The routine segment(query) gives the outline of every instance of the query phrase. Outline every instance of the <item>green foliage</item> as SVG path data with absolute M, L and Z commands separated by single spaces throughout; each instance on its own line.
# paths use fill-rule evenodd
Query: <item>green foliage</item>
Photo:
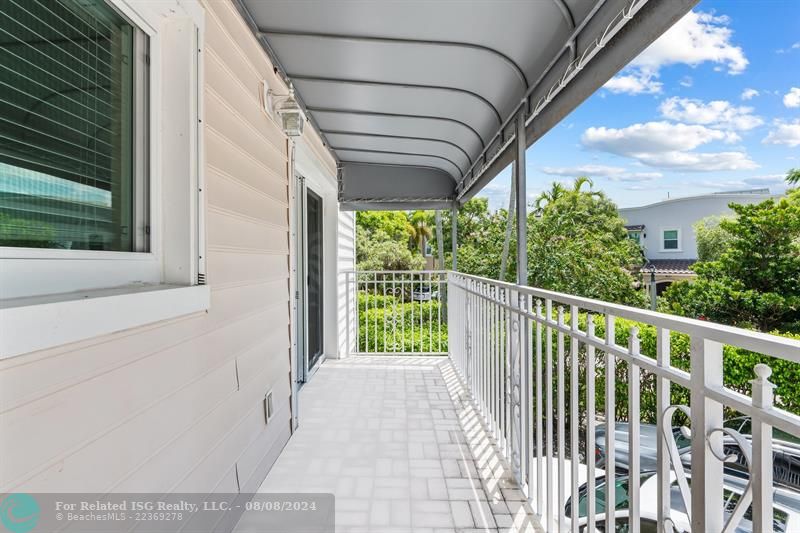
M 413 252 L 409 247 L 409 240 L 414 230 L 405 212 L 391 211 L 358 211 L 356 215 L 356 261 L 358 270 L 412 270 L 424 268 L 425 262 L 422 256 Z
M 774 330 L 800 332 L 800 190 L 790 190 L 786 197 L 753 205 L 730 204 L 737 217 L 719 222 L 720 228 L 730 235 L 730 241 L 717 260 L 696 263 L 693 268 L 698 276 L 695 281 L 674 283 L 665 293 L 662 299 L 662 309 L 668 312 L 685 316 L 704 318 L 723 323 L 767 332 Z
M 578 178 L 571 189 L 557 184 L 537 200 L 535 216 L 529 217 L 528 226 L 529 285 L 576 295 L 636 306 L 645 306 L 646 296 L 638 286 L 638 271 L 643 263 L 643 257 L 637 244 L 627 237 L 623 219 L 618 214 L 616 205 L 601 192 L 591 189 L 591 181 L 585 178 Z M 588 191 L 583 189 L 585 183 L 589 185 Z
M 730 246 L 734 237 L 721 226 L 720 222 L 729 218 L 714 215 L 703 218 L 693 225 L 696 237 L 698 260 L 702 262 L 713 261 L 718 260 L 721 256 Z
M 424 258 L 420 255 L 412 252 L 408 247 L 407 241 L 400 242 L 390 239 L 383 231 L 379 230 L 373 234 L 363 233 L 357 233 L 356 246 L 356 258 L 358 270 L 366 271 L 371 270 L 419 270 L 424 268 L 425 264 Z
M 411 229 L 408 218 L 404 212 L 400 211 L 358 211 L 356 214 L 356 222 L 357 232 L 372 234 L 381 231 L 385 234 L 388 239 L 399 241 L 407 241 L 411 235 Z
M 37 248 L 51 248 L 56 247 L 55 237 L 55 231 L 52 225 L 40 221 L 16 218 L 4 213 L 0 213 L 0 246 L 7 246 Z
M 723 349 L 723 373 L 725 387 L 750 397 L 755 365 L 761 363 L 769 365 L 774 371 L 769 380 L 776 385 L 775 406 L 796 414 L 800 414 L 800 382 L 797 378 L 797 363 L 775 358 L 727 345 Z M 631 329 L 634 325 L 639 329 L 640 353 L 655 360 L 657 352 L 657 331 L 654 326 L 618 318 L 615 322 L 615 340 L 619 346 L 628 346 Z M 655 424 L 657 420 L 657 380 L 654 374 L 642 370 L 640 377 L 640 406 L 642 422 Z M 627 420 L 629 403 L 628 386 L 628 365 L 623 361 L 617 360 L 615 368 L 615 419 L 622 421 Z M 689 372 L 691 364 L 690 339 L 688 335 L 676 332 L 670 332 L 671 366 Z M 595 399 L 597 412 L 601 413 L 605 408 L 605 355 L 598 350 L 595 356 Z M 582 344 L 578 352 L 580 414 L 586 416 L 586 365 L 587 350 Z M 672 383 L 670 404 L 690 405 L 689 390 Z M 603 317 L 595 316 L 595 334 L 600 338 L 605 338 L 605 325 Z M 569 337 L 565 340 L 566 368 L 567 375 L 572 364 Z M 554 334 L 551 340 L 553 359 L 553 368 L 557 369 L 557 340 Z M 579 317 L 579 327 L 585 331 L 587 315 L 583 312 Z M 570 382 L 565 380 L 565 396 L 570 397 Z M 772 333 L 800 340 L 800 335 Z M 727 409 L 727 417 L 738 416 L 734 410 Z M 553 391 L 555 391 L 557 374 L 554 369 Z
M 786 182 L 791 185 L 800 185 L 800 169 L 791 168 L 787 173 Z
M 410 301 L 408 293 L 403 299 L 393 295 L 371 294 L 361 291 L 358 295 L 359 321 L 358 344 L 359 351 L 364 352 L 447 352 L 447 326 L 445 318 L 446 310 L 439 300 L 434 299 L 426 302 Z
M 412 243 L 416 250 L 423 254 L 425 243 L 432 239 L 433 233 L 430 223 L 431 215 L 424 211 L 415 211 L 409 218 L 409 232 Z

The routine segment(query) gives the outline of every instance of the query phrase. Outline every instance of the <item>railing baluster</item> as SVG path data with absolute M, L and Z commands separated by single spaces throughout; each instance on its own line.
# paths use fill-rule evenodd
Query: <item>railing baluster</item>
M 374 352 L 378 352 L 378 279 L 377 281 L 378 273 L 373 274 L 374 278 L 373 280 L 374 296 Z
M 615 531 L 615 515 L 608 501 L 613 497 L 615 482 L 615 432 L 616 428 L 615 407 L 616 363 L 612 348 L 616 347 L 615 334 L 615 320 L 613 315 L 606 313 L 605 330 L 606 344 L 609 348 L 605 354 L 605 396 L 606 450 L 605 474 L 606 482 L 606 507 L 605 530 L 609 532 Z
M 546 365 L 545 390 L 546 456 L 546 466 L 547 470 L 546 483 L 546 488 L 547 500 L 545 508 L 546 518 L 545 525 L 545 529 L 551 529 L 554 521 L 553 512 L 553 492 L 554 488 L 553 479 L 553 422 L 552 418 L 553 408 L 552 403 L 553 371 L 552 364 L 553 360 L 552 347 L 552 300 L 545 299 L 546 330 L 545 343 Z
M 387 329 L 387 316 L 386 309 L 387 311 L 386 287 L 387 283 L 385 277 L 382 277 L 381 282 L 383 293 L 383 333 L 382 346 L 383 344 L 382 352 L 388 352 L 386 345 Z
M 772 426 L 762 420 L 760 416 L 752 416 L 752 467 L 751 477 L 753 484 L 753 517 L 752 521 L 754 533 L 766 533 L 773 530 L 773 471 Z M 768 410 L 772 408 L 774 396 L 774 385 L 768 381 L 772 371 L 769 366 L 762 364 L 756 364 L 754 371 L 757 378 L 751 381 L 754 407 L 760 410 Z
M 629 464 L 629 471 L 635 479 L 631 479 L 630 483 L 639 482 L 640 460 L 639 440 L 640 436 L 640 367 L 632 360 L 628 365 L 628 416 L 629 430 L 628 434 Z M 639 490 L 629 490 L 629 533 L 640 533 L 640 511 Z M 630 328 L 629 347 L 629 353 L 634 358 L 640 355 L 639 329 L 635 326 Z
M 586 448 L 586 467 L 587 473 L 586 477 L 588 486 L 587 499 L 587 532 L 595 532 L 596 497 L 595 482 L 595 471 L 596 459 L 595 455 L 596 409 L 595 394 L 596 372 L 596 354 L 594 345 L 587 343 L 586 350 L 586 409 L 587 413 L 586 436 L 587 441 Z M 596 340 L 595 331 L 594 315 L 590 313 L 586 317 L 587 322 L 586 331 L 588 340 Z
M 657 490 L 658 507 L 657 512 L 657 525 L 658 533 L 673 533 L 666 531 L 665 524 L 666 519 L 670 517 L 670 460 L 668 455 L 663 424 L 663 413 L 671 403 L 671 384 L 668 378 L 657 377 L 656 393 L 657 399 L 657 481 L 658 485 Z M 671 364 L 670 330 L 658 326 L 656 333 L 657 364 L 660 368 L 668 369 Z
M 496 442 L 499 442 L 500 436 L 500 429 L 499 425 L 500 415 L 500 403 L 501 399 L 499 381 L 499 353 L 498 349 L 499 343 L 499 327 L 498 304 L 497 305 L 499 290 L 495 286 L 492 293 L 493 300 L 492 311 L 492 354 L 491 352 L 493 375 L 492 381 L 493 409 L 493 419 L 492 423 L 493 435 Z
M 509 311 L 510 325 L 509 359 L 510 391 L 509 397 L 511 416 L 511 446 L 512 470 L 516 478 L 520 481 L 522 471 L 523 431 L 522 425 L 523 415 L 521 405 L 521 393 L 520 389 L 521 373 L 520 367 L 521 361 L 521 348 L 519 302 L 520 294 L 515 291 L 510 291 Z
M 723 437 L 720 432 L 710 433 L 714 429 L 722 427 L 723 419 L 723 406 L 711 398 L 705 391 L 719 388 L 723 385 L 722 370 L 722 344 L 697 336 L 691 336 L 691 371 L 692 387 L 690 392 L 692 437 L 691 450 L 692 463 L 691 498 L 691 522 L 693 531 L 723 531 L 723 511 L 722 507 L 723 487 L 723 465 L 716 457 L 722 457 Z
M 565 469 L 565 425 L 564 421 L 565 411 L 565 370 L 564 366 L 565 336 L 563 332 L 564 324 L 564 308 L 559 306 L 557 312 L 557 391 L 556 414 L 557 431 L 558 481 L 557 499 L 558 505 L 558 531 L 563 531 L 565 527 L 565 490 L 566 486 Z
M 536 366 L 536 457 L 537 465 L 536 469 L 537 503 L 537 511 L 540 517 L 544 517 L 544 502 L 545 488 L 543 485 L 543 469 L 544 465 L 543 456 L 543 448 L 542 391 L 542 325 L 540 320 L 537 320 L 535 326 L 535 334 L 536 344 L 535 348 Z M 541 300 L 537 298 L 535 305 L 535 315 L 541 320 L 542 314 Z
M 419 273 L 419 293 L 418 297 L 419 307 L 419 336 L 420 334 L 419 343 L 419 353 L 424 352 L 424 324 L 423 320 L 424 314 L 424 285 L 423 287 L 424 279 L 424 275 Z
M 580 458 L 579 449 L 579 371 L 578 358 L 579 351 L 578 330 L 578 307 L 573 304 L 570 308 L 570 372 L 570 439 L 571 495 L 571 502 L 578 502 L 578 490 L 579 486 L 578 475 Z M 574 503 L 571 507 L 571 528 L 573 532 L 578 533 L 578 505 Z
M 523 405 L 525 406 L 526 420 L 526 448 L 525 452 L 526 462 L 526 473 L 527 493 L 528 501 L 532 501 L 533 495 L 533 481 L 532 477 L 533 469 L 534 432 L 533 411 L 533 391 L 532 387 L 534 382 L 533 371 L 534 367 L 532 357 L 531 321 L 526 314 L 523 320 L 524 342 L 525 379 L 523 399 Z M 524 295 L 524 309 L 526 313 L 530 313 L 532 306 L 532 299 L 530 295 Z

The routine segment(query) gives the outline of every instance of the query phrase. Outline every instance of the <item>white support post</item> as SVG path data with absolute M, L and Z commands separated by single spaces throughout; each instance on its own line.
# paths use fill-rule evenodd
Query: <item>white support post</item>
M 457 224 L 458 206 L 457 202 L 454 202 L 451 211 L 451 238 L 452 260 L 452 269 L 454 272 L 457 271 Z
M 527 261 L 527 211 L 526 188 L 526 155 L 525 106 L 523 105 L 518 117 L 516 127 L 516 184 L 517 230 L 517 284 L 527 286 L 528 282 Z
M 723 382 L 723 367 L 722 344 L 695 335 L 691 339 L 691 379 L 693 383 L 690 394 L 692 439 L 691 440 L 692 474 L 691 497 L 691 517 L 692 531 L 722 531 L 724 526 L 723 517 L 723 463 L 716 457 L 723 457 L 723 434 L 719 431 L 712 431 L 723 426 L 723 406 L 706 394 L 706 390 L 722 388 Z
M 516 160 L 512 161 L 511 184 L 508 207 L 506 231 L 502 250 L 499 280 L 504 281 L 506 280 L 511 233 L 513 229 L 516 203 L 516 193 L 517 167 Z
M 751 478 L 753 482 L 753 533 L 765 533 L 773 531 L 773 461 L 772 438 L 772 426 L 755 417 L 752 418 L 753 446 Z M 764 364 L 756 364 L 754 371 L 757 378 L 751 381 L 753 405 L 760 410 L 768 410 L 772 408 L 774 397 L 774 386 L 768 379 L 772 372 L 771 368 Z

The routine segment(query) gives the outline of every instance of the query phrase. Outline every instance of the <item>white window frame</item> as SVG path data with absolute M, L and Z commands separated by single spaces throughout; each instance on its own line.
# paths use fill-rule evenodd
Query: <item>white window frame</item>
M 659 252 L 670 253 L 678 253 L 682 252 L 682 233 L 681 228 L 677 227 L 666 227 L 660 229 L 660 242 L 659 244 L 660 248 Z M 671 249 L 665 248 L 664 243 L 665 239 L 664 234 L 668 231 L 677 231 L 677 248 Z
M 211 292 L 205 284 L 204 179 L 202 116 L 203 75 L 201 55 L 204 32 L 204 10 L 198 0 L 169 0 L 161 2 L 135 2 L 131 0 L 105 0 L 149 37 L 148 108 L 148 136 L 149 252 L 123 252 L 0 247 L 0 319 L 4 332 L 0 337 L 0 359 L 208 309 Z M 95 320 L 104 312 L 110 312 L 110 316 Z M 140 151 L 137 161 L 144 157 Z

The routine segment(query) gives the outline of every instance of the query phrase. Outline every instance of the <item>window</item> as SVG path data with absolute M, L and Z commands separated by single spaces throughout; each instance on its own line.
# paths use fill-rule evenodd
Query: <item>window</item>
M 641 231 L 637 230 L 631 230 L 633 231 L 628 231 L 628 237 L 636 243 L 641 245 L 641 235 L 642 235 Z
M 0 32 L 3 50 L 0 60 L 0 246 L 9 247 L 128 252 L 145 252 L 149 250 L 146 138 L 147 68 L 144 61 L 149 38 L 110 6 L 102 2 L 33 0 L 3 3 Z
M 210 290 L 206 284 L 203 221 L 202 60 L 204 9 L 198 0 L 163 0 L 159 2 L 131 2 L 124 0 L 0 0 L 0 273 L 0 321 L 12 335 L 0 335 L 0 358 L 10 357 L 206 310 L 210 307 Z
M 680 250 L 680 233 L 678 229 L 668 229 L 663 231 L 662 249 L 666 251 L 676 251 Z

